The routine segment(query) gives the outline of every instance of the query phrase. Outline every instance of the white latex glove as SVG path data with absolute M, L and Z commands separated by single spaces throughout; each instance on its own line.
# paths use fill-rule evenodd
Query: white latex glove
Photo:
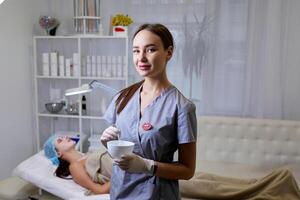
M 154 161 L 152 160 L 143 158 L 135 154 L 126 154 L 121 156 L 121 159 L 114 159 L 114 161 L 121 169 L 129 172 L 138 173 L 144 173 L 152 175 L 153 171 L 152 169 L 154 166 Z
M 110 126 L 104 130 L 102 134 L 100 139 L 102 143 L 102 144 L 106 146 L 106 143 L 109 141 L 113 140 L 117 140 L 118 138 L 118 136 L 120 132 L 120 130 L 113 126 Z

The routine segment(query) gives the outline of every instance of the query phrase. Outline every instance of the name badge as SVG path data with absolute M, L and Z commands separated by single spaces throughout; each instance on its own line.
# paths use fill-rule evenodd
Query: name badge
M 144 131 L 147 131 L 152 129 L 154 127 L 148 122 L 147 122 L 143 124 L 142 127 Z

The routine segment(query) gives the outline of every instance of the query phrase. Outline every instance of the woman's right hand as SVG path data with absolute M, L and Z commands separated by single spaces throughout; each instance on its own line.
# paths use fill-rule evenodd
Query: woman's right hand
M 103 145 L 106 147 L 107 142 L 113 140 L 117 140 L 119 136 L 120 130 L 117 128 L 113 126 L 110 126 L 104 130 L 102 134 L 100 139 Z

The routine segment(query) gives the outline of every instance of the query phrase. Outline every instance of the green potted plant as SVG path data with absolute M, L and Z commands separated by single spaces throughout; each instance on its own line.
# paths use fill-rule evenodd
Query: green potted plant
M 128 26 L 133 23 L 133 21 L 131 17 L 127 15 L 121 14 L 117 14 L 112 18 L 113 34 L 115 36 L 127 36 L 128 34 Z

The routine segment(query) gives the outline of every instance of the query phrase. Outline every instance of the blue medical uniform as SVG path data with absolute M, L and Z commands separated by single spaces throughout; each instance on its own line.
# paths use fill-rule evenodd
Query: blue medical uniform
M 122 112 L 117 115 L 115 103 L 117 96 L 113 99 L 104 116 L 109 123 L 114 124 L 121 131 L 120 135 L 120 139 L 130 141 L 135 143 L 134 149 L 134 153 L 142 157 L 160 162 L 169 163 L 173 162 L 174 152 L 178 149 L 178 145 L 185 143 L 196 142 L 196 134 L 197 130 L 196 123 L 195 105 L 181 94 L 177 88 L 172 86 L 165 90 L 150 104 L 145 108 L 142 116 L 140 118 L 140 98 L 141 86 L 126 105 Z M 130 173 L 120 169 L 117 165 L 113 165 L 113 170 L 111 179 L 110 200 L 120 199 L 137 200 L 175 200 L 180 199 L 178 180 L 171 180 L 149 175 L 142 173 Z M 143 130 L 143 123 L 150 123 L 153 127 L 149 130 Z

